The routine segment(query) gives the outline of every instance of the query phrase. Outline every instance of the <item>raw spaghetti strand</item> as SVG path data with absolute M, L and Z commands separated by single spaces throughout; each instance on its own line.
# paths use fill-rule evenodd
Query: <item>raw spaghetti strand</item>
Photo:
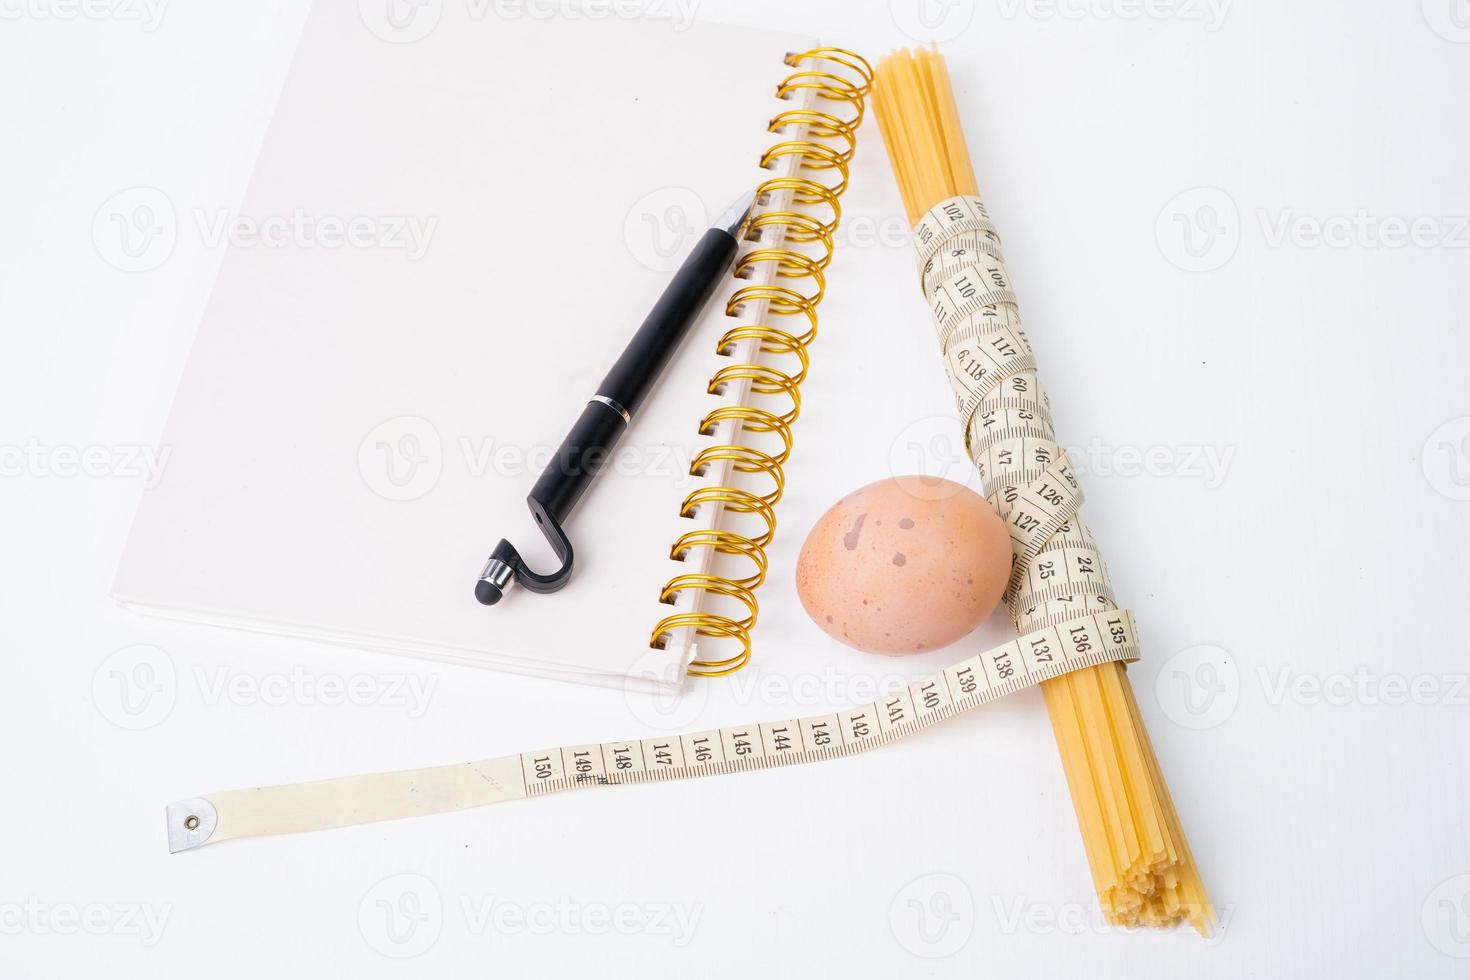
M 984 476 L 986 494 L 1012 525 L 1023 526 L 1025 498 L 1039 491 L 1044 498 L 1057 475 L 1070 480 L 1070 470 L 1057 443 L 1004 267 L 999 239 L 981 202 L 944 60 L 934 49 L 897 52 L 879 63 L 873 94 L 880 126 L 920 252 L 923 278 L 966 429 L 966 446 Z M 1186 921 L 1206 935 L 1215 917 L 1146 731 L 1123 664 L 1110 662 L 1059 676 L 1041 684 L 1101 906 L 1109 921 L 1123 926 L 1170 926 Z M 1094 610 L 1118 608 L 1087 526 L 1074 515 L 1025 542 L 1015 532 L 1017 561 L 1006 603 L 1021 634 L 1058 620 L 1081 603 Z

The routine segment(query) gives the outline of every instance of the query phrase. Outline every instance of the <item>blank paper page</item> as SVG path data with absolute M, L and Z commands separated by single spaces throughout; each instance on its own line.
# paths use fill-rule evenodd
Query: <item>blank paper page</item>
M 646 662 L 662 583 L 680 571 L 667 548 L 692 522 L 677 515 L 681 498 L 698 484 L 687 464 L 703 443 L 696 423 L 720 399 L 704 391 L 726 321 L 716 302 L 670 367 L 615 457 L 566 526 L 578 554 L 571 584 L 555 596 L 514 591 L 494 609 L 473 600 L 473 584 L 494 542 L 506 536 L 541 570 L 555 565 L 523 502 L 540 471 L 707 221 L 757 181 L 785 53 L 812 46 L 812 39 L 709 24 L 497 16 L 495 4 L 444 5 L 432 27 L 364 23 L 355 4 L 316 3 L 238 217 L 263 234 L 239 239 L 225 257 L 162 440 L 172 453 L 161 484 L 144 496 L 114 585 L 118 600 L 155 612 L 511 669 L 613 679 Z

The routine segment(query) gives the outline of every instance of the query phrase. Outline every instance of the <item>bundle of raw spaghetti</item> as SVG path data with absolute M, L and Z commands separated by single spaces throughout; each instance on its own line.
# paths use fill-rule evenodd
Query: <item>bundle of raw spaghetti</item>
M 1074 512 L 1081 496 L 1056 437 L 1004 266 L 1000 240 L 979 197 L 945 64 L 936 50 L 899 51 L 879 63 L 874 93 L 878 120 L 915 234 L 923 283 L 960 408 L 968 452 L 981 471 L 987 496 L 1012 526 L 1018 561 L 1005 599 L 1020 634 L 1068 621 L 1081 611 L 1118 608 L 1091 534 Z M 1108 663 L 1067 673 L 1042 685 L 1101 905 L 1109 921 L 1122 925 L 1170 926 L 1185 921 L 1207 934 L 1214 916 L 1141 718 L 1123 664 Z M 1032 500 L 1054 519 L 1043 523 L 1019 510 L 1018 500 Z

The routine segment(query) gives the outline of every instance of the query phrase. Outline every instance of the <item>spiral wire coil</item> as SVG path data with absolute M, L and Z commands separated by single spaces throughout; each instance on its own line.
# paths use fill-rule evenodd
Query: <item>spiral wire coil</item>
M 804 105 L 781 111 L 771 119 L 767 130 L 779 138 L 760 159 L 762 169 L 783 171 L 757 185 L 757 206 L 745 234 L 759 245 L 738 258 L 732 275 L 748 282 L 729 296 L 724 313 L 733 318 L 749 307 L 765 307 L 758 323 L 743 323 L 723 333 L 716 347 L 722 355 L 753 344 L 760 355 L 719 369 L 709 380 L 708 392 L 719 395 L 730 385 L 746 385 L 755 404 L 722 405 L 706 415 L 698 427 L 702 435 L 714 435 L 722 426 L 735 433 L 729 441 L 703 448 L 691 461 L 690 474 L 699 476 L 718 464 L 749 477 L 750 487 L 702 486 L 685 497 L 679 514 L 688 518 L 706 506 L 734 516 L 745 530 L 706 528 L 685 533 L 674 543 L 669 557 L 682 561 L 697 547 L 743 560 L 747 574 L 683 573 L 666 582 L 659 601 L 674 605 L 683 593 L 701 594 L 692 611 L 672 612 L 654 627 L 650 644 L 661 649 L 676 630 L 691 629 L 700 637 L 734 640 L 740 649 L 729 656 L 702 655 L 689 663 L 689 675 L 712 677 L 734 673 L 750 663 L 758 605 L 754 593 L 766 577 L 769 565 L 765 549 L 775 537 L 775 507 L 785 490 L 784 466 L 792 450 L 791 427 L 801 412 L 800 388 L 810 368 L 808 350 L 818 333 L 817 309 L 826 291 L 825 272 L 833 256 L 835 233 L 841 218 L 840 198 L 848 185 L 850 164 L 873 78 L 872 66 L 859 55 L 842 49 L 825 47 L 787 56 L 786 64 L 796 70 L 778 85 L 776 97 Z

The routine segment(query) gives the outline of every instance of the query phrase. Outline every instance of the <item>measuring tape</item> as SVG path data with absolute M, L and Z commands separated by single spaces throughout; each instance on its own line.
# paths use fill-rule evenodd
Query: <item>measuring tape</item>
M 914 232 L 921 285 L 928 300 L 965 435 L 966 450 L 980 472 L 985 495 L 1006 522 L 1016 559 L 1004 598 L 1020 633 L 1060 623 L 1085 611 L 1113 611 L 1118 607 L 1102 558 L 1089 531 L 1076 515 L 1083 498 L 1076 476 L 1055 436 L 1048 397 L 1037 379 L 1034 353 L 1023 328 L 998 234 L 981 199 L 959 195 L 939 203 L 922 217 Z
M 1138 659 L 1133 617 L 1125 610 L 1086 614 L 968 658 L 891 696 L 860 707 L 804 718 L 726 727 L 689 734 L 559 747 L 455 765 L 339 778 L 281 786 L 231 791 L 176 802 L 167 807 L 169 849 L 177 852 L 228 839 L 301 832 L 459 810 L 575 789 L 733 773 L 839 758 L 882 746 L 1039 682 L 1082 667 Z
M 986 497 L 1005 521 L 1015 560 L 1004 599 L 1022 636 L 1010 643 L 978 653 L 893 695 L 860 707 L 805 718 L 730 726 L 696 733 L 561 747 L 461 764 L 220 793 L 176 802 L 167 807 L 168 847 L 175 852 L 234 838 L 291 833 L 452 811 L 576 789 L 740 772 L 840 758 L 884 745 L 1025 688 L 1078 669 L 1139 658 L 1133 616 L 1118 607 L 1092 535 L 1076 516 L 1083 498 L 1075 473 L 1053 434 L 1047 397 L 1037 380 L 1034 356 L 1021 325 L 998 237 L 980 200 L 958 196 L 926 213 L 914 232 L 922 278 L 963 424 L 967 451 L 980 469 Z

